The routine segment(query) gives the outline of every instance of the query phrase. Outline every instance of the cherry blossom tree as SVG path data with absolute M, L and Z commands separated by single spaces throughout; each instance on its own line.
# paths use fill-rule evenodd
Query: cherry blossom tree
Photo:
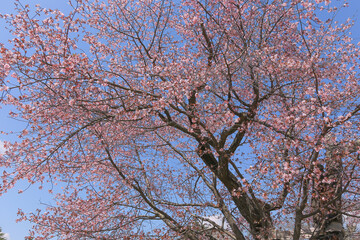
M 226 239 L 271 239 L 274 231 L 281 225 L 290 223 L 293 239 L 299 239 L 306 226 L 310 226 L 311 239 L 343 239 L 343 215 L 356 220 L 359 192 L 359 154 L 360 108 L 359 49 L 350 37 L 351 20 L 341 24 L 333 20 L 337 9 L 329 0 L 187 0 L 179 1 L 157 0 L 72 0 L 70 14 L 38 6 L 34 9 L 17 1 L 17 14 L 4 16 L 14 37 L 10 42 L 12 47 L 1 46 L 0 71 L 2 94 L 1 103 L 14 106 L 17 110 L 9 114 L 13 117 L 27 121 L 28 125 L 20 134 L 21 142 L 5 143 L 6 152 L 1 159 L 1 166 L 9 168 L 2 173 L 1 192 L 5 192 L 20 180 L 39 184 L 54 195 L 54 204 L 33 213 L 19 212 L 20 219 L 36 223 L 31 235 L 35 239 L 191 239 L 212 239 L 222 237 Z M 212 221 L 212 216 L 221 216 L 224 222 Z

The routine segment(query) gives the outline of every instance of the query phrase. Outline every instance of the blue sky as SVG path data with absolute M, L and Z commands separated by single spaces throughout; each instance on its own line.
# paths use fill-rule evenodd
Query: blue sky
M 32 186 L 22 194 L 17 193 L 18 189 L 23 189 L 27 187 L 26 182 L 22 182 L 17 186 L 6 194 L 0 197 L 0 226 L 4 232 L 8 234 L 11 240 L 22 240 L 27 235 L 28 231 L 31 227 L 30 223 L 24 222 L 16 223 L 17 213 L 19 208 L 24 209 L 25 213 L 42 207 L 41 202 L 48 202 L 49 198 L 46 193 L 38 190 L 36 186 Z M 355 42 L 360 41 L 360 0 L 348 0 L 350 7 L 342 10 L 338 16 L 339 20 L 343 20 L 349 17 L 355 19 L 355 25 L 352 31 Z M 2 108 L 0 111 L 0 130 L 15 131 L 21 129 L 22 124 L 18 121 L 8 118 L 7 114 L 10 108 Z M 67 0 L 20 0 L 24 4 L 39 4 L 44 7 L 49 8 L 57 8 L 61 10 L 68 10 Z M 14 0 L 0 0 L 1 5 L 0 14 L 12 13 Z M 11 37 L 5 28 L 3 21 L 0 21 L 0 42 L 4 43 Z M 0 152 L 2 148 L 1 140 L 7 140 L 11 141 L 16 138 L 13 136 L 4 136 L 0 135 Z M 334 2 L 339 2 L 335 0 Z

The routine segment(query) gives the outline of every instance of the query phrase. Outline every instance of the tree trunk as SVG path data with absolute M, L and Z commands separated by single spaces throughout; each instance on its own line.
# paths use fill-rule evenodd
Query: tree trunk
M 335 149 L 329 149 L 327 153 L 327 163 L 325 168 L 322 168 L 323 173 L 320 180 L 321 181 L 319 185 L 317 190 L 318 196 L 314 197 L 317 199 L 317 206 L 321 211 L 314 219 L 315 227 L 318 231 L 314 239 L 325 240 L 344 240 L 344 232 L 342 216 L 341 212 L 342 208 L 342 169 L 341 152 L 339 152 Z

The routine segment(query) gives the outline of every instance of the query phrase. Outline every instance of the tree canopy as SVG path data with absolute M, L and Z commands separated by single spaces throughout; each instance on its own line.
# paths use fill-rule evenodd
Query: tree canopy
M 0 240 L 7 240 L 7 237 L 6 239 L 4 232 L 3 234 L 2 230 L 0 226 Z
M 58 185 L 64 188 L 54 194 L 55 204 L 44 210 L 20 215 L 20 219 L 36 223 L 30 235 L 36 239 L 151 239 L 271 239 L 280 226 L 288 225 L 293 239 L 298 239 L 306 232 L 314 239 L 329 238 L 344 239 L 343 215 L 356 222 L 359 193 L 359 153 L 360 109 L 359 48 L 350 37 L 351 22 L 337 23 L 333 18 L 336 8 L 329 0 L 189 0 L 178 1 L 158 0 L 71 0 L 72 11 L 68 14 L 38 6 L 34 9 L 17 1 L 17 14 L 4 15 L 14 37 L 9 48 L 1 44 L 0 70 L 1 104 L 15 106 L 11 116 L 27 121 L 28 125 L 20 134 L 21 141 L 4 144 L 7 150 L 0 160 L 0 166 L 9 168 L 2 175 L 0 191 L 4 192 L 22 179 L 48 187 Z M 218 215 L 223 222 L 214 220 Z

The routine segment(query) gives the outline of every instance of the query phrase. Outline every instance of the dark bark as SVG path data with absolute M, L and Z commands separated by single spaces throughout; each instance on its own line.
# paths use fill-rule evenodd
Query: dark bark
M 330 152 L 327 154 L 329 158 L 325 168 L 320 165 L 318 166 L 322 172 L 319 183 L 315 188 L 315 192 L 313 198 L 313 207 L 319 208 L 321 212 L 314 216 L 315 229 L 317 229 L 317 233 L 315 234 L 313 239 L 322 240 L 340 240 L 344 239 L 344 233 L 342 216 L 341 212 L 342 204 L 341 197 L 342 199 L 342 166 L 341 157 L 334 152 Z
M 232 195 L 232 198 L 237 208 L 241 214 L 246 220 L 250 226 L 251 233 L 255 239 L 269 239 L 272 226 L 272 222 L 270 214 L 270 206 L 255 198 L 249 196 L 247 192 L 241 190 L 244 189 L 242 185 L 234 175 L 229 171 L 228 166 L 229 161 L 228 156 L 219 156 L 219 163 L 214 155 L 210 151 L 210 146 L 207 144 L 200 144 L 198 149 L 198 153 L 201 158 L 204 162 L 216 175 Z

